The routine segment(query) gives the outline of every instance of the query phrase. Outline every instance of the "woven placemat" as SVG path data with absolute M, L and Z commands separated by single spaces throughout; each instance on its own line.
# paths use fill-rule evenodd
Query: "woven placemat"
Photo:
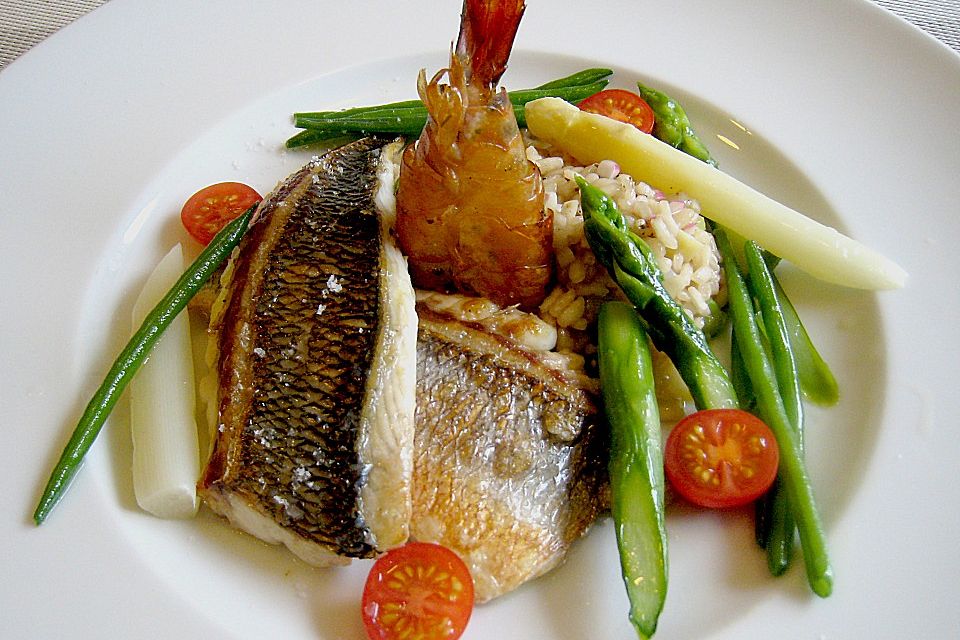
M 5 66 L 37 44 L 71 22 L 104 4 L 108 0 L 1 0 L 0 5 L 0 68 Z
M 889 10 L 943 42 L 956 51 L 960 53 L 960 0 L 873 0 L 879 5 Z
M 61 28 L 109 1 L 107 0 L 0 0 L 0 69 Z M 960 53 L 960 0 L 873 0 L 879 5 L 891 11 L 937 38 Z

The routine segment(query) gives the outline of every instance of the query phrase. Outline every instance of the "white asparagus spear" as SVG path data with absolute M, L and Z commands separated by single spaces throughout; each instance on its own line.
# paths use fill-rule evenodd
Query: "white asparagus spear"
M 526 104 L 527 127 L 537 137 L 555 145 L 586 164 L 608 159 L 616 161 L 624 172 L 668 192 L 682 192 L 699 201 L 705 216 L 747 238 L 812 275 L 828 282 L 861 289 L 891 289 L 903 287 L 908 276 L 900 266 L 866 246 L 762 194 L 724 173 L 627 124 L 600 115 L 584 112 L 560 98 L 542 98 Z
M 136 499 L 141 508 L 161 518 L 189 518 L 197 512 L 198 502 L 195 486 L 200 473 L 199 447 L 195 408 L 196 401 L 191 340 L 188 313 L 183 311 L 169 326 L 130 385 L 131 427 L 133 442 L 133 476 Z M 133 330 L 140 326 L 144 318 L 177 280 L 184 270 L 182 245 L 178 244 L 158 263 L 133 307 Z

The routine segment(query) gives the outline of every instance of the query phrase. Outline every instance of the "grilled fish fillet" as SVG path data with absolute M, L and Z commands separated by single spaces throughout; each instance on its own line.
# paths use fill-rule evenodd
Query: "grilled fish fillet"
M 501 595 L 559 565 L 572 542 L 581 537 L 607 504 L 605 463 L 607 445 L 592 396 L 570 376 L 536 354 L 486 330 L 480 325 L 451 318 L 418 305 L 417 392 L 412 538 L 440 543 L 456 551 L 471 569 L 479 603 Z
M 282 543 L 314 565 L 344 564 L 349 557 L 370 557 L 407 540 L 411 508 L 411 475 L 414 425 L 416 316 L 414 294 L 403 258 L 389 236 L 390 219 L 376 203 L 376 197 L 393 198 L 393 168 L 401 145 L 368 138 L 334 149 L 293 174 L 265 199 L 223 278 L 222 298 L 212 311 L 211 325 L 218 351 L 214 365 L 219 377 L 217 430 L 199 489 L 207 505 L 242 529 L 271 543 Z

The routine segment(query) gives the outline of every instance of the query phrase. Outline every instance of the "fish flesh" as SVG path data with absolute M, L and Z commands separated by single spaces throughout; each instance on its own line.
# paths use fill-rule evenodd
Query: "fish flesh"
M 409 533 L 414 422 L 416 317 L 414 295 L 405 260 L 390 236 L 393 189 L 401 143 L 366 137 L 319 156 L 281 183 L 261 204 L 251 226 L 223 276 L 220 296 L 210 314 L 215 352 L 212 365 L 218 377 L 216 431 L 199 490 L 207 505 L 235 526 L 269 542 L 283 544 L 312 565 L 346 564 L 349 558 L 368 558 L 406 541 Z
M 401 146 L 366 138 L 327 153 L 288 178 L 261 204 L 254 222 L 226 270 L 210 314 L 218 392 L 212 450 L 198 489 L 206 504 L 237 527 L 271 543 L 281 543 L 310 564 L 326 566 L 374 556 L 411 538 L 442 543 L 463 557 L 474 577 L 477 600 L 482 602 L 509 591 L 557 566 L 607 505 L 605 430 L 600 426 L 594 389 L 549 351 L 556 339 L 535 316 L 479 299 L 420 292 L 423 302 L 417 305 L 405 261 L 392 240 L 393 191 Z
M 439 543 L 456 551 L 471 570 L 479 603 L 507 592 L 559 565 L 573 542 L 582 536 L 608 504 L 606 466 L 608 444 L 592 391 L 568 370 L 555 366 L 544 353 L 526 349 L 480 325 L 438 313 L 418 303 L 419 327 L 417 346 L 417 399 L 413 470 L 412 538 Z

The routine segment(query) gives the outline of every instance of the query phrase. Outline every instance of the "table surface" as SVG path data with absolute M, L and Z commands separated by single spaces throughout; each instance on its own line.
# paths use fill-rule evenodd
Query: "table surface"
M 109 0 L 0 0 L 0 70 L 37 44 L 68 24 L 106 3 Z M 879 5 L 918 27 L 960 53 L 960 0 L 873 0 Z

